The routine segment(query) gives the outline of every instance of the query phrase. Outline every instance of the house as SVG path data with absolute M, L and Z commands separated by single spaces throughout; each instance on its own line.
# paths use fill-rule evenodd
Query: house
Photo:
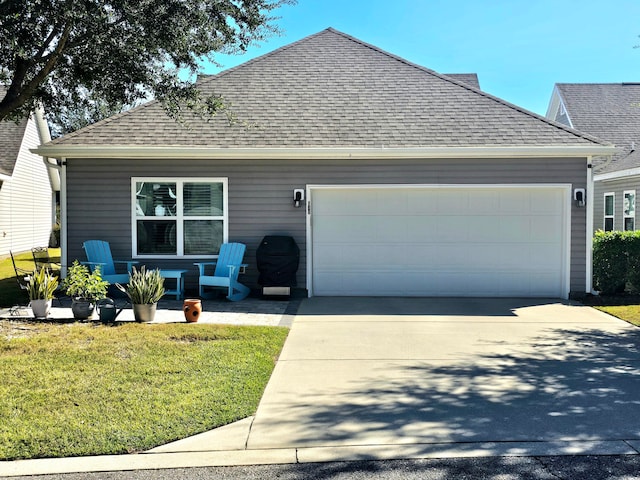
M 12 121 L 0 122 L 0 256 L 8 256 L 10 251 L 18 252 L 27 251 L 34 247 L 48 246 L 53 225 L 55 221 L 55 191 L 59 189 L 59 176 L 57 170 L 47 167 L 42 157 L 29 151 L 42 143 L 50 140 L 49 130 L 41 112 L 36 112 L 28 118 L 16 123 Z M 0 99 L 5 95 L 4 87 L 0 86 Z
M 83 259 L 82 242 L 93 237 L 110 241 L 115 257 L 132 257 L 152 267 L 188 269 L 187 289 L 193 291 L 197 276 L 193 262 L 215 257 L 221 242 L 235 241 L 247 244 L 245 284 L 256 287 L 255 251 L 264 235 L 291 234 L 302 250 L 297 282 L 309 295 L 478 296 L 514 296 L 565 297 L 590 291 L 589 210 L 573 202 L 574 193 L 589 187 L 588 170 L 592 157 L 613 154 L 612 146 L 496 98 L 453 76 L 441 75 L 335 30 L 327 29 L 197 83 L 202 92 L 221 94 L 231 106 L 234 118 L 221 114 L 206 122 L 192 116 L 182 125 L 168 118 L 153 101 L 41 146 L 36 152 L 60 160 L 63 187 L 63 260 Z M 294 190 L 302 190 L 304 198 L 294 203 Z
M 594 230 L 635 230 L 639 227 L 636 220 L 636 192 L 640 192 L 640 119 L 640 83 L 577 84 L 573 83 L 557 83 L 554 89 L 547 114 L 547 117 L 611 143 L 618 147 L 618 152 L 612 157 L 594 159 L 593 169 L 594 195 L 592 204 L 594 219 Z

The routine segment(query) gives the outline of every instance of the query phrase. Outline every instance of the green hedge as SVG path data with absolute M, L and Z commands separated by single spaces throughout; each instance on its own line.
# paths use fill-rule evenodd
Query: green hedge
M 640 231 L 630 232 L 622 232 L 618 231 L 610 232 L 597 231 L 595 235 L 593 245 L 593 269 L 594 287 L 603 294 L 613 294 L 625 292 L 625 288 L 635 291 L 640 291 Z

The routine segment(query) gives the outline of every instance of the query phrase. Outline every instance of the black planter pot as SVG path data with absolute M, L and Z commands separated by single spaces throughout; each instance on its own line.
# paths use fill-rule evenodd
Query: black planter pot
M 71 308 L 75 320 L 82 320 L 91 318 L 93 315 L 95 307 L 93 303 L 89 301 L 82 299 L 73 299 Z

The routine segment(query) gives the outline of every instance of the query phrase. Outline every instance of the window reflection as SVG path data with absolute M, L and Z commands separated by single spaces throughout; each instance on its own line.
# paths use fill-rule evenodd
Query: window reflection
M 176 183 L 168 182 L 136 182 L 136 216 L 154 216 L 159 217 L 176 215 L 177 201 L 177 192 Z

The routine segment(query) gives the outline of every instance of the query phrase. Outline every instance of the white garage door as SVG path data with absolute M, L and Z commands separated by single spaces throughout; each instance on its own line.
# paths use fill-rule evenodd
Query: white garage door
M 311 294 L 323 296 L 343 295 L 408 296 L 525 296 L 566 297 L 568 293 L 567 265 L 568 245 L 567 189 L 563 187 L 487 187 L 385 187 L 347 188 L 319 187 L 311 189 Z

